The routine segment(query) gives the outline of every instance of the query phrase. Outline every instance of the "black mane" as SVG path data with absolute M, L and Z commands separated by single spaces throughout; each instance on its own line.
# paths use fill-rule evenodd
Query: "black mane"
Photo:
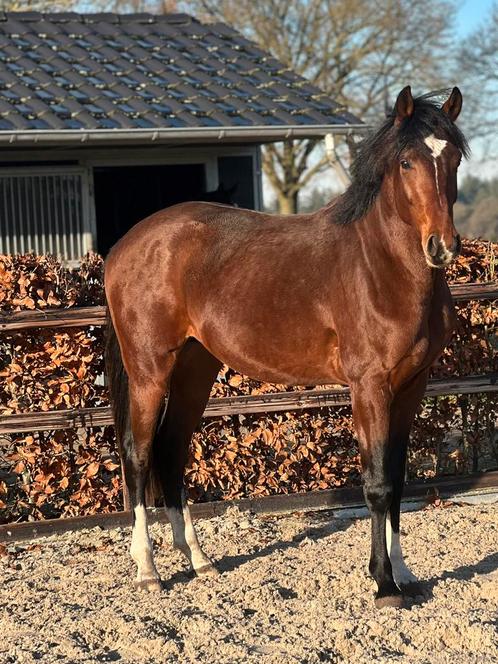
M 377 131 L 362 141 L 351 169 L 351 183 L 347 190 L 330 204 L 337 224 L 348 224 L 364 216 L 378 195 L 387 166 L 405 149 L 423 141 L 428 136 L 432 134 L 443 136 L 459 149 L 466 158 L 469 154 L 469 147 L 463 134 L 446 113 L 441 110 L 440 106 L 424 97 L 414 98 L 414 111 L 411 117 L 404 120 L 399 127 L 395 126 L 395 116 L 394 111 Z

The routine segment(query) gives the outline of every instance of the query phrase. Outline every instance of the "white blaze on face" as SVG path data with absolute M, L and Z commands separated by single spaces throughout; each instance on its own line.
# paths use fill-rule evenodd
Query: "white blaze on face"
M 447 144 L 446 140 L 436 138 L 433 134 L 427 137 L 423 140 L 430 150 L 433 158 L 435 170 L 435 175 L 436 185 L 439 198 L 440 196 L 438 177 L 438 171 L 437 160 L 440 156 Z
M 417 582 L 417 578 L 413 574 L 407 566 L 404 561 L 400 543 L 399 531 L 398 533 L 393 532 L 391 524 L 390 515 L 388 514 L 386 518 L 386 542 L 388 554 L 391 562 L 394 580 L 397 586 L 401 589 L 401 585 L 406 585 L 413 582 Z

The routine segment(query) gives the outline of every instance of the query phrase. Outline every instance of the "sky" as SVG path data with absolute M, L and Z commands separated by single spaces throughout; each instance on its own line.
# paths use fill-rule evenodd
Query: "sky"
M 493 5 L 493 0 L 463 0 L 455 22 L 459 37 L 464 39 L 484 22 L 489 14 Z M 471 173 L 485 179 L 498 176 L 498 161 L 494 159 L 486 161 L 482 160 L 482 148 L 477 141 L 471 142 L 470 146 L 472 150 L 472 154 L 470 160 L 462 163 L 459 172 L 460 177 L 464 176 Z M 465 90 L 462 91 L 465 99 Z
M 473 31 L 485 18 L 488 15 L 493 4 L 493 0 L 463 0 L 459 11 L 456 17 L 456 27 L 459 35 L 464 37 Z
M 460 8 L 455 18 L 455 27 L 457 32 L 455 38 L 464 40 L 484 22 L 489 15 L 493 4 L 493 0 L 460 0 Z M 471 153 L 470 160 L 463 161 L 459 169 L 459 180 L 470 174 L 486 179 L 498 176 L 498 160 L 494 159 L 487 161 L 482 160 L 482 149 L 477 142 L 470 141 Z M 302 192 L 303 199 L 313 187 L 322 188 L 326 190 L 334 189 L 339 185 L 335 181 L 331 183 L 321 174 L 315 178 Z M 273 196 L 272 190 L 268 183 L 264 181 L 264 190 L 265 202 L 269 202 Z M 464 106 L 463 113 L 465 110 L 465 91 L 462 87 L 464 99 Z

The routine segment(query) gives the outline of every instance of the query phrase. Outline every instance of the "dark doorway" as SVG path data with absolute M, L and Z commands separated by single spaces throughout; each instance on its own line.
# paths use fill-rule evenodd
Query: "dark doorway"
M 103 167 L 95 167 L 94 172 L 94 184 L 97 231 L 97 250 L 104 257 L 113 245 L 135 224 L 155 212 L 164 208 L 181 202 L 200 199 L 205 189 L 205 172 L 203 164 L 177 164 L 171 165 Z
M 219 182 L 223 185 L 225 189 L 236 187 L 231 200 L 240 207 L 253 209 L 255 204 L 253 156 L 226 156 L 218 158 L 218 170 Z

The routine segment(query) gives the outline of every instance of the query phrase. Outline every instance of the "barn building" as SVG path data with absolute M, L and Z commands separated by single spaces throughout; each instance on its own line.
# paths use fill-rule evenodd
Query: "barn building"
M 156 15 L 80 14 L 72 13 L 44 14 L 29 12 L 0 14 L 0 253 L 52 253 L 71 263 L 91 249 L 104 254 L 129 227 L 155 210 L 186 200 L 201 200 L 205 192 L 237 185 L 232 200 L 241 206 L 258 209 L 262 206 L 260 147 L 265 142 L 356 131 L 362 127 L 359 121 L 320 91 L 225 24 L 204 24 L 185 14 Z

